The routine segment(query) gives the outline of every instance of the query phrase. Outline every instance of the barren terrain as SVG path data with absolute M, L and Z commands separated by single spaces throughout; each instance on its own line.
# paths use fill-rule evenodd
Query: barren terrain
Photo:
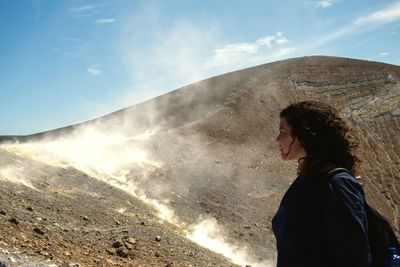
M 361 143 L 362 179 L 368 200 L 385 214 L 399 233 L 400 227 L 399 200 L 400 158 L 400 66 L 350 59 L 318 56 L 292 59 L 263 65 L 207 79 L 134 106 L 85 123 L 27 136 L 6 136 L 0 137 L 0 251 L 0 260 L 10 266 L 233 266 L 238 265 L 273 266 L 275 259 L 275 243 L 271 230 L 271 220 L 283 194 L 295 176 L 295 164 L 281 161 L 275 143 L 279 110 L 294 101 L 308 99 L 324 101 L 336 107 L 355 130 Z

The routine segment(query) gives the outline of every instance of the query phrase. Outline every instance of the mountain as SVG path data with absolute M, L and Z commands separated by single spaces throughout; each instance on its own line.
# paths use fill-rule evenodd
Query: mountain
M 271 220 L 284 193 L 294 178 L 296 166 L 291 162 L 281 162 L 275 139 L 278 131 L 279 111 L 291 102 L 309 99 L 324 101 L 338 109 L 357 134 L 360 142 L 361 176 L 368 200 L 386 215 L 398 233 L 400 225 L 397 206 L 399 202 L 400 152 L 399 128 L 400 124 L 400 67 L 376 62 L 334 57 L 314 56 L 280 61 L 225 74 L 195 83 L 150 100 L 88 122 L 27 136 L 2 136 L 0 150 L 0 219 L 0 247 L 7 252 L 2 255 L 20 262 L 25 258 L 57 264 L 78 263 L 82 266 L 228 266 L 234 265 L 271 266 L 275 259 L 275 243 L 271 228 Z

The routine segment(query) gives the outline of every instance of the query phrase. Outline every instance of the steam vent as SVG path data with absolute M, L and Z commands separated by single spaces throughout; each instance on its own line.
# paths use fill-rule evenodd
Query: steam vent
M 258 66 L 218 76 L 189 85 L 153 99 L 85 123 L 27 136 L 0 136 L 0 261 L 8 266 L 265 266 L 274 266 L 276 256 L 274 239 L 271 229 L 271 220 L 283 195 L 296 174 L 294 162 L 281 162 L 276 142 L 279 110 L 294 101 L 309 99 L 324 101 L 336 107 L 357 133 L 361 143 L 362 181 L 369 202 L 385 214 L 399 235 L 400 170 L 400 66 L 343 58 L 316 56 L 291 59 Z

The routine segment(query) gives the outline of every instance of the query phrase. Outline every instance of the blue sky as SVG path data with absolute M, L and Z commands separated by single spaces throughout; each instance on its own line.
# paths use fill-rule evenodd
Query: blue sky
M 77 0 L 0 0 L 0 134 L 30 134 L 85 121 L 140 102 L 193 82 L 230 71 L 287 58 L 309 55 L 329 55 L 364 59 L 400 65 L 400 1 L 368 0 L 326 0 L 322 1 L 300 0 L 285 1 L 253 0 L 206 0 L 198 1 L 181 0 L 137 1 L 133 0 L 103 1 Z

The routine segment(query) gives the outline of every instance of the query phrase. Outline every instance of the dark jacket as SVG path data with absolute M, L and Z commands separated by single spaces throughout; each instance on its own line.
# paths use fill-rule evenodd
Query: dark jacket
M 277 267 L 326 267 L 330 266 L 339 267 L 368 267 L 371 258 L 369 253 L 367 220 L 365 210 L 365 199 L 363 190 L 357 180 L 348 173 L 342 172 L 333 176 L 324 187 L 318 186 L 318 178 L 308 178 L 301 176 L 297 177 L 284 196 L 277 212 L 272 221 L 273 230 L 276 238 L 278 255 Z M 318 201 L 321 197 L 316 192 L 323 189 L 324 201 Z M 323 202 L 323 207 L 319 206 Z

